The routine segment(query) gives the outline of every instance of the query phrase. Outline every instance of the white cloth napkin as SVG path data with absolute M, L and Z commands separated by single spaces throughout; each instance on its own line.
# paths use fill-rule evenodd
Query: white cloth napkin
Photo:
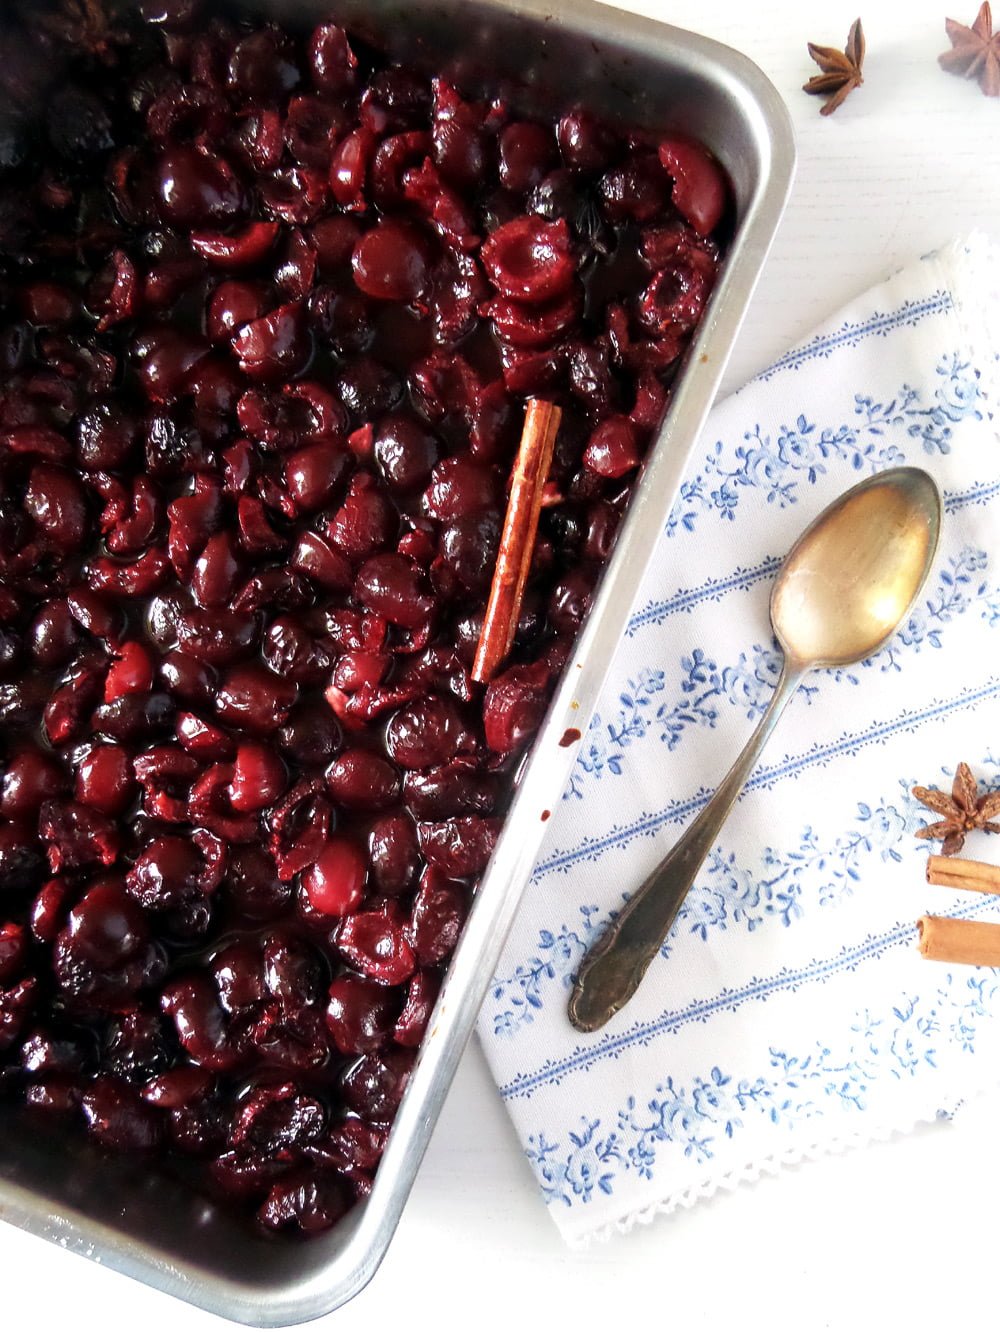
M 913 833 L 932 817 L 909 794 L 915 782 L 949 789 L 955 765 L 965 759 L 986 786 L 1000 786 L 1000 449 L 997 438 L 1000 261 L 988 241 L 975 237 L 929 256 L 871 290 L 712 413 L 690 467 L 545 845 L 481 1015 L 479 1031 L 490 1065 L 555 1222 L 570 1243 L 622 1229 L 787 1163 L 879 1138 L 953 1111 L 972 1092 L 1000 1082 L 1000 978 L 994 971 L 925 962 L 917 953 L 915 921 L 923 911 L 1000 919 L 1000 900 L 925 885 L 926 844 Z M 774 574 L 795 537 L 824 506 L 862 477 L 905 462 L 927 468 L 944 494 L 945 520 L 936 563 L 909 622 L 885 649 L 856 668 L 814 673 L 793 701 L 702 871 L 670 937 L 630 1005 L 599 1033 L 581 1037 L 565 1018 L 571 979 L 587 945 L 673 843 L 723 775 L 769 701 L 781 663 L 769 631 L 768 598 Z M 1000 839 L 976 832 L 964 854 L 1000 861 Z

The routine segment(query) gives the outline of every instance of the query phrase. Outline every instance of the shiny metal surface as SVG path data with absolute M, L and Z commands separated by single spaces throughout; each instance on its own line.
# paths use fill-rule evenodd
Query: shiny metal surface
M 817 667 L 850 665 L 880 650 L 908 615 L 930 570 L 939 537 L 942 513 L 941 497 L 933 480 L 924 470 L 906 467 L 888 470 L 860 482 L 826 508 L 799 538 L 784 560 L 771 592 L 770 625 L 785 654 L 782 673 L 769 706 L 732 768 L 681 838 L 632 895 L 623 911 L 589 950 L 582 963 L 567 1006 L 572 1026 L 585 1033 L 600 1029 L 630 1001 L 669 932 L 699 870 L 759 758 L 777 722 L 805 675 Z
M 0 1218 L 220 1315 L 255 1326 L 272 1327 L 314 1319 L 348 1300 L 372 1278 L 392 1235 L 531 870 L 545 828 L 543 812 L 557 805 L 577 748 L 559 743 L 569 731 L 582 734 L 698 433 L 712 400 L 783 209 L 793 174 L 794 150 L 788 113 L 771 84 L 748 59 L 712 41 L 584 0 L 243 0 L 227 6 L 303 24 L 331 14 L 400 57 L 444 71 L 464 85 L 498 86 L 522 110 L 556 111 L 578 101 L 623 123 L 691 132 L 712 148 L 729 172 L 736 195 L 736 228 L 726 265 L 676 388 L 671 411 L 658 436 L 584 629 L 524 770 L 504 828 L 448 974 L 370 1196 L 329 1233 L 304 1243 L 258 1236 L 139 1162 L 107 1162 L 86 1149 L 40 1138 L 9 1111 L 0 1115 Z

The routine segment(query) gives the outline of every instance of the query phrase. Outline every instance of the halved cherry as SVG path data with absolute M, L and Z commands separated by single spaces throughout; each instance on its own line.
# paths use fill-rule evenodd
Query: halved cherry
M 195 251 L 214 267 L 229 270 L 248 268 L 260 263 L 266 256 L 272 247 L 280 229 L 279 222 L 254 221 L 242 231 L 232 234 L 206 230 L 196 230 L 191 233 L 190 240 Z
M 241 812 L 258 811 L 271 805 L 282 795 L 288 780 L 286 768 L 279 756 L 270 746 L 255 741 L 244 741 L 238 748 L 233 768 L 233 775 L 230 788 L 230 798 L 233 808 Z
M 727 187 L 721 167 L 699 143 L 682 137 L 675 137 L 660 143 L 658 152 L 661 164 L 674 180 L 672 203 L 700 236 L 708 236 L 719 223 L 726 205 Z
M 359 845 L 347 837 L 335 834 L 327 843 L 314 863 L 304 873 L 302 882 L 304 891 L 315 911 L 328 916 L 341 916 L 355 911 L 363 902 L 368 860 Z
M 130 641 L 121 645 L 116 651 L 116 660 L 112 662 L 105 680 L 104 698 L 107 704 L 126 694 L 143 694 L 152 690 L 154 678 L 154 664 L 149 652 L 141 643 Z
M 483 244 L 481 253 L 484 266 L 492 282 L 504 296 L 532 303 L 549 300 L 566 292 L 574 279 L 575 263 L 571 249 L 572 240 L 568 225 L 564 219 L 549 222 L 537 216 L 524 215 L 496 229 Z
M 389 900 L 385 911 L 366 911 L 347 916 L 335 935 L 336 945 L 348 962 L 364 975 L 385 985 L 396 986 L 408 979 L 416 969 L 416 958 L 405 934 L 405 925 L 395 900 Z

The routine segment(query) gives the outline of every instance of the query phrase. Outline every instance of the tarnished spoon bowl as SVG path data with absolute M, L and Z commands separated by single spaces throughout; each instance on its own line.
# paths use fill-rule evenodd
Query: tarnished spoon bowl
M 582 1032 L 598 1030 L 630 1000 L 666 936 L 702 864 L 757 761 L 783 709 L 810 669 L 852 664 L 878 651 L 905 619 L 929 571 L 937 545 L 941 520 L 941 500 L 933 479 L 919 468 L 897 468 L 874 475 L 845 493 L 818 516 L 787 555 L 772 590 L 770 609 L 772 629 L 785 655 L 782 674 L 767 711 L 733 767 L 684 835 L 633 895 L 617 919 L 593 945 L 583 961 L 568 1006 L 570 1022 Z

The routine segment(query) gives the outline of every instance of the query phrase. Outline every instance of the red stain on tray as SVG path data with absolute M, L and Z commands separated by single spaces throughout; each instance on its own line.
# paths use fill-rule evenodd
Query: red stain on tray
M 578 728 L 572 727 L 566 729 L 559 743 L 560 747 L 566 748 L 580 740 L 582 733 Z

